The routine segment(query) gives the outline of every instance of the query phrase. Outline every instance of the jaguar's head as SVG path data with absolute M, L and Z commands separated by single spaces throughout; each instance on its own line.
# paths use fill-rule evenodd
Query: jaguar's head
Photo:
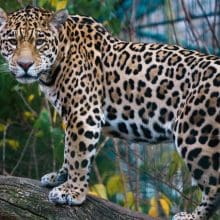
M 3 9 L 0 8 L 0 51 L 2 55 L 8 63 L 9 69 L 19 82 L 26 83 L 30 83 L 38 80 L 42 74 L 46 74 L 54 64 L 57 58 L 59 49 L 59 32 L 68 17 L 68 13 L 65 9 L 54 13 L 46 10 L 33 7 L 27 7 L 25 8 L 9 14 L 6 14 Z

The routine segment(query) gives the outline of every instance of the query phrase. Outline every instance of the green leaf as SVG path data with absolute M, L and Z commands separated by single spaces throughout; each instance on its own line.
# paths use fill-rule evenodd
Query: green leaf
M 126 192 L 125 196 L 126 196 L 127 207 L 132 208 L 133 207 L 135 202 L 135 198 L 133 192 L 129 191 L 130 192 Z
M 92 194 L 96 196 L 100 197 L 104 199 L 108 199 L 107 195 L 106 188 L 103 184 L 96 184 L 92 186 L 91 185 L 91 189 L 90 194 Z
M 122 180 L 120 175 L 113 175 L 115 176 L 111 176 L 108 181 L 107 184 L 107 191 L 110 196 L 112 196 L 116 194 L 116 193 L 120 193 L 124 192 L 124 190 Z
M 39 130 L 43 131 L 44 134 L 50 136 L 50 130 L 51 126 L 50 121 L 49 112 L 44 108 L 43 108 L 39 115 L 39 116 L 36 121 L 34 125 L 34 128 Z
M 4 132 L 6 128 L 6 125 L 5 125 L 1 123 L 0 124 L 0 132 Z
M 169 167 L 168 176 L 169 179 L 171 179 L 177 171 L 178 169 L 182 167 L 183 162 L 179 155 L 177 151 L 174 151 L 172 155 L 172 159 L 171 163 Z

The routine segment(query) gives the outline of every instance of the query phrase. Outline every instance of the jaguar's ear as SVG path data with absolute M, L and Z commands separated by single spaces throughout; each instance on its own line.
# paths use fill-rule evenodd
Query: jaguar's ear
M 5 24 L 7 19 L 7 15 L 5 11 L 1 8 L 0 9 L 0 27 L 4 25 Z
M 50 21 L 50 24 L 51 26 L 57 28 L 55 29 L 59 29 L 62 24 L 64 24 L 68 17 L 68 11 L 65 9 L 61 9 L 63 10 L 60 10 L 54 13 Z

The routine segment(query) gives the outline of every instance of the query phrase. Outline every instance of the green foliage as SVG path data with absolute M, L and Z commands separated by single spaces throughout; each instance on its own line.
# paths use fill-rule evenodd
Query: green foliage
M 50 122 L 51 124 L 50 119 L 49 113 L 44 107 L 39 114 L 39 115 L 34 125 L 34 128 L 38 129 L 41 132 L 37 134 L 38 137 L 42 137 L 44 134 L 46 137 L 50 137 L 50 125 L 51 127 Z
M 87 16 L 91 16 L 97 20 L 97 21 L 101 22 L 115 34 L 118 34 L 120 30 L 120 20 L 119 20 L 114 12 L 115 8 L 119 1 L 115 0 L 100 1 L 94 0 L 89 0 L 91 1 L 85 0 L 75 0 L 73 4 L 69 4 L 68 7 L 70 13 L 74 14 L 78 14 Z
M 54 144 L 54 151 L 55 159 L 59 161 L 61 165 L 62 161 L 63 163 L 64 147 L 64 133 L 60 128 L 56 127 L 54 128 L 52 128 L 51 133 L 52 138 L 53 136 Z
M 123 193 L 124 191 L 124 189 L 122 181 L 122 177 L 119 175 L 115 175 L 111 176 L 108 180 L 107 185 L 107 190 L 110 197 L 116 194 L 117 193 Z
M 19 9 L 21 6 L 18 2 L 17 0 L 12 0 L 8 1 L 0 0 L 0 7 L 1 7 L 6 10 L 10 12 L 11 11 L 13 11 Z M 30 3 L 30 1 L 25 1 L 28 2 Z

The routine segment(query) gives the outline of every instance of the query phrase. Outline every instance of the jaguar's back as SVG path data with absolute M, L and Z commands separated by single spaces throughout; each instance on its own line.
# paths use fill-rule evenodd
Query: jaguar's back
M 123 137 L 135 141 L 142 141 L 153 142 L 168 138 L 172 138 L 173 127 L 178 115 L 188 101 L 190 106 L 194 103 L 192 99 L 199 90 L 199 99 L 201 98 L 204 103 L 200 103 L 198 100 L 194 100 L 197 108 L 205 109 L 204 102 L 205 104 L 205 88 L 209 89 L 214 79 L 219 75 L 219 65 L 220 61 L 218 57 L 205 55 L 194 51 L 190 51 L 177 46 L 158 44 L 129 43 L 125 42 L 117 42 L 111 45 L 113 46 L 103 54 L 103 68 L 105 76 L 105 88 L 106 100 L 104 108 L 107 122 L 105 130 L 117 137 Z M 218 91 L 218 86 L 215 88 L 211 88 L 210 92 Z

